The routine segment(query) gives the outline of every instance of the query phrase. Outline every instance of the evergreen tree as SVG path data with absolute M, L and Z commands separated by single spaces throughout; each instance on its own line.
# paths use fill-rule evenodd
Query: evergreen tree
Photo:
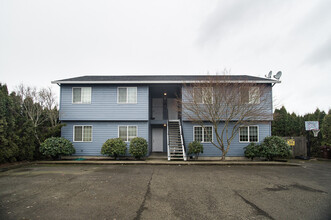
M 324 145 L 331 146 L 331 108 L 328 113 L 324 118 L 322 123 L 321 130 L 323 138 L 322 139 L 322 145 Z
M 287 136 L 289 132 L 288 131 L 289 127 L 289 123 L 288 114 L 284 106 L 283 105 L 280 109 L 276 109 L 274 113 L 274 119 L 272 123 L 272 135 L 277 136 Z
M 8 91 L 7 86 L 0 83 L 0 163 L 5 162 L 14 162 L 18 156 L 19 152 L 19 149 L 16 143 L 19 138 L 16 133 L 16 129 L 15 125 L 16 121 L 15 114 L 15 109 L 14 104 L 12 100 L 8 95 Z

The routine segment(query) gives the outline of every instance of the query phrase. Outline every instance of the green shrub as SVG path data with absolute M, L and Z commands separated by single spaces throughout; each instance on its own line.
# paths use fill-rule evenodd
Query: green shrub
M 126 152 L 127 146 L 126 148 L 126 143 L 120 138 L 112 138 L 114 139 L 109 139 L 102 145 L 101 154 L 109 156 L 111 156 L 115 157 L 115 159 L 121 155 L 124 155 Z
M 196 159 L 198 159 L 199 154 L 202 153 L 203 153 L 203 146 L 200 142 L 196 141 L 192 141 L 194 142 L 189 143 L 188 148 L 188 154 L 191 155 L 195 155 Z
M 289 158 L 291 154 L 291 147 L 287 144 L 285 140 L 277 136 L 269 136 L 271 137 L 266 137 L 263 142 L 260 146 L 259 149 L 260 157 L 263 157 L 267 159 L 268 160 L 272 160 L 277 157 L 278 158 Z
M 291 147 L 287 144 L 285 140 L 277 136 L 269 136 L 271 137 L 266 137 L 262 143 L 260 144 L 255 143 L 251 143 L 243 149 L 245 149 L 245 157 L 252 159 L 256 157 L 260 157 L 264 158 L 268 160 L 272 160 L 275 158 L 289 158 L 291 155 Z
M 129 153 L 136 158 L 139 159 L 142 157 L 146 156 L 147 152 L 147 146 L 148 148 L 147 142 L 144 138 L 138 137 L 131 139 L 130 144 Z
M 245 150 L 244 155 L 245 153 L 245 157 L 250 158 L 252 160 L 255 158 L 253 157 L 258 157 L 260 156 L 259 151 L 260 146 L 258 144 L 254 143 L 251 143 L 244 148 Z
M 65 155 L 71 155 L 75 153 L 75 149 L 70 141 L 64 138 L 60 137 L 52 137 L 47 139 L 41 144 L 39 149 L 42 154 L 46 156 L 52 157 L 54 159 L 60 156 Z

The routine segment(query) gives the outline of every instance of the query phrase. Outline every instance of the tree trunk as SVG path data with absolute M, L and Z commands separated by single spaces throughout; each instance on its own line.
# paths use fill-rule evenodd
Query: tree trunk
M 41 144 L 41 142 L 38 135 L 36 128 L 34 130 L 34 134 L 39 144 L 40 146 Z

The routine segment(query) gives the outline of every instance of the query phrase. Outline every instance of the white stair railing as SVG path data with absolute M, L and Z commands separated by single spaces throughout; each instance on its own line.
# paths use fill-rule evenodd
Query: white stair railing
M 171 160 L 171 151 L 170 153 L 171 149 L 170 149 L 171 147 L 169 141 L 170 141 L 169 134 L 169 122 L 176 122 L 178 123 L 180 139 L 181 141 L 182 155 L 184 160 L 186 161 L 187 159 L 183 138 L 182 132 L 182 128 L 181 124 L 179 120 L 168 120 L 167 123 L 167 140 L 168 156 L 168 160 Z M 175 150 L 173 153 L 176 152 Z
M 187 155 L 186 157 L 185 147 L 183 143 L 184 143 L 183 139 L 182 130 L 181 124 L 179 120 L 178 119 L 179 126 L 180 130 L 179 128 L 180 132 L 181 142 L 183 154 L 184 161 L 187 161 Z
M 168 161 L 172 160 L 171 159 L 170 152 L 169 137 L 169 121 L 167 121 L 167 149 Z

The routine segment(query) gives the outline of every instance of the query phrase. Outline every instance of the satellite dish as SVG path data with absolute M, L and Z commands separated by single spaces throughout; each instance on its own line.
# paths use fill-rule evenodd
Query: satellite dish
M 271 71 L 267 74 L 269 75 L 265 75 L 266 78 L 271 78 L 272 74 L 272 71 Z
M 280 72 L 279 70 L 276 74 L 277 75 L 272 76 L 276 79 L 279 80 L 282 74 L 281 70 Z

